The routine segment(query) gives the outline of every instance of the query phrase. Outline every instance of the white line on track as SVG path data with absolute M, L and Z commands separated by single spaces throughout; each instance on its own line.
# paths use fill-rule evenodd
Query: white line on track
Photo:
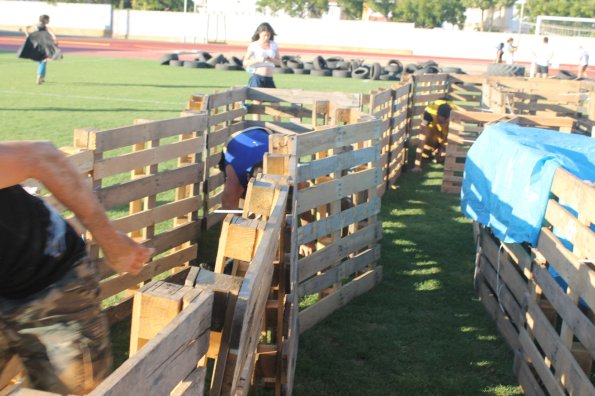
M 23 95 L 53 97 L 76 99 L 96 100 L 97 101 L 126 102 L 139 103 L 158 104 L 183 105 L 187 102 L 179 102 L 157 101 L 153 100 L 131 99 L 123 98 L 105 97 L 93 96 L 73 95 L 53 94 L 49 93 L 31 92 L 27 92 L 12 90 L 4 90 L 0 89 L 0 94 L 19 95 Z

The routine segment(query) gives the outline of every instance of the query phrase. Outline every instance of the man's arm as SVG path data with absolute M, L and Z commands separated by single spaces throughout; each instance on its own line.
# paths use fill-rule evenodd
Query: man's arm
M 138 244 L 124 234 L 116 230 L 108 218 L 103 208 L 90 188 L 85 183 L 84 179 L 61 152 L 49 142 L 35 141 L 0 142 L 0 188 L 8 187 L 22 182 L 29 178 L 37 179 L 63 204 L 73 212 L 81 222 L 93 235 L 95 239 L 104 252 L 109 265 L 117 272 L 129 272 L 133 274 L 139 273 L 143 265 L 155 251 Z

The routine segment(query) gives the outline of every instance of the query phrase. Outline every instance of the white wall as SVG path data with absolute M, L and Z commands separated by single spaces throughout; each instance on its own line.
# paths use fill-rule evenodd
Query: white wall
M 108 5 L 59 3 L 52 5 L 42 2 L 0 0 L 0 30 L 14 30 L 36 22 L 40 13 L 50 14 L 52 27 L 58 34 L 76 31 L 80 34 L 97 35 L 105 31 L 117 38 L 146 39 L 193 43 L 222 42 L 247 45 L 257 25 L 266 20 L 272 25 L 278 34 L 277 41 L 282 49 L 294 46 L 316 48 L 358 50 L 398 55 L 406 53 L 423 56 L 465 58 L 490 60 L 494 58 L 496 45 L 512 36 L 516 43 L 520 37 L 518 61 L 531 61 L 533 50 L 540 39 L 534 35 L 450 30 L 444 29 L 415 29 L 413 24 L 401 23 L 289 18 L 217 14 L 121 10 L 113 9 Z M 575 38 L 552 36 L 550 42 L 555 52 L 555 63 L 576 64 L 578 55 L 578 48 L 582 43 L 595 58 L 595 38 Z

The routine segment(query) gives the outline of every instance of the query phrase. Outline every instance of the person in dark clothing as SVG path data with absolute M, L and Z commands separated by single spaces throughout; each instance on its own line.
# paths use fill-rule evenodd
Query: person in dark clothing
M 37 77 L 36 82 L 38 84 L 43 84 L 45 80 L 48 60 L 54 58 L 56 51 L 55 47 L 57 47 L 58 43 L 57 39 L 53 31 L 47 26 L 50 20 L 49 16 L 44 14 L 39 17 L 39 23 L 36 25 L 30 25 L 25 28 L 25 32 L 29 42 L 32 42 L 32 47 L 39 48 L 40 52 L 46 56 L 41 59 L 37 59 L 38 61 Z M 35 37 L 29 37 L 34 34 L 35 32 Z M 25 45 L 27 47 L 27 41 Z
M 30 381 L 36 389 L 63 394 L 87 394 L 108 375 L 111 368 L 111 356 L 106 318 L 100 309 L 98 264 L 87 255 L 85 243 L 71 226 L 43 200 L 27 192 L 19 183 L 30 178 L 37 179 L 64 205 L 76 215 L 81 224 L 93 234 L 94 239 L 102 249 L 107 263 L 117 272 L 139 273 L 154 251 L 138 244 L 124 234 L 117 231 L 107 217 L 97 198 L 65 156 L 49 142 L 10 142 L 0 142 L 0 368 L 4 368 L 13 355 L 18 355 L 26 369 Z

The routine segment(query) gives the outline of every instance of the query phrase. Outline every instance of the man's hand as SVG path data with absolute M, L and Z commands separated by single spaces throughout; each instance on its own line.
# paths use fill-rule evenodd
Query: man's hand
M 127 272 L 133 275 L 139 274 L 143 266 L 154 253 L 154 249 L 146 247 L 137 243 L 123 233 L 118 232 L 115 237 L 103 243 L 102 247 L 109 266 L 118 273 Z
M 306 257 L 311 255 L 315 250 L 315 242 L 309 242 L 309 243 L 301 245 L 300 244 L 299 250 L 299 254 L 302 256 Z

